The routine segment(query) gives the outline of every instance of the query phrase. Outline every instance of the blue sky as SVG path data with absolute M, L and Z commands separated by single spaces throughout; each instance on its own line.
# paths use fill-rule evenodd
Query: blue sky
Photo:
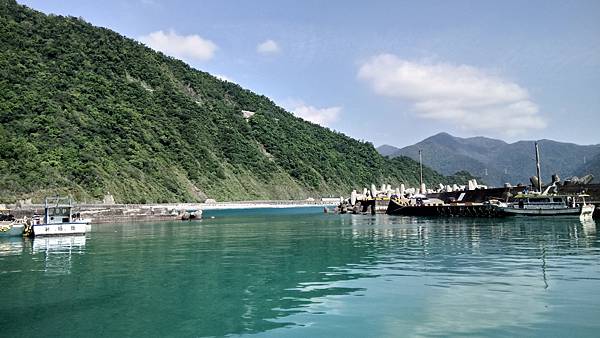
M 184 60 L 195 68 L 226 78 L 270 99 L 300 116 L 376 145 L 386 144 L 405 146 L 442 131 L 464 137 L 480 135 L 510 140 L 546 138 L 582 144 L 600 144 L 600 1 L 372 1 L 362 3 L 345 1 L 174 1 L 148 0 L 116 1 L 29 0 L 19 2 L 42 12 L 82 17 L 94 25 L 106 27 Z

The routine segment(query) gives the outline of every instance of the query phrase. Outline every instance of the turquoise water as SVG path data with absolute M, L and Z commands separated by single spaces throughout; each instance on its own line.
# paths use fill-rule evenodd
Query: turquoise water
M 95 226 L 86 236 L 77 237 L 0 240 L 0 337 L 45 336 L 178 336 L 187 337 L 255 334 L 276 337 L 516 336 L 535 337 L 600 336 L 600 246 L 595 223 L 572 220 L 509 219 L 505 220 L 469 219 L 423 219 L 388 216 L 325 215 L 320 208 L 206 212 L 204 221 Z

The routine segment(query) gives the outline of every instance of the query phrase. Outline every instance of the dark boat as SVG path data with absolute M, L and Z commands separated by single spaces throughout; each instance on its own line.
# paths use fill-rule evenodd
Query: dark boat
M 407 199 L 398 199 L 390 200 L 386 213 L 392 215 L 421 216 L 503 217 L 518 214 L 534 214 L 538 215 L 547 214 L 563 214 L 586 215 L 591 214 L 595 217 L 600 217 L 600 184 L 589 184 L 591 177 L 584 182 L 568 180 L 564 184 L 560 185 L 561 195 L 556 195 L 559 181 L 558 176 L 553 175 L 553 183 L 543 189 L 540 172 L 539 157 L 539 147 L 535 143 L 537 172 L 530 187 L 519 185 L 515 187 L 509 186 L 501 188 L 480 189 L 435 193 L 427 196 L 442 202 L 440 203 L 428 203 L 424 201 L 420 203 L 407 203 Z M 585 193 L 589 198 L 587 202 L 577 203 L 576 207 L 568 208 L 565 203 L 568 197 L 575 198 Z M 531 189 L 537 189 L 537 195 L 531 196 L 532 200 L 527 198 L 532 194 L 527 192 Z M 556 192 L 551 195 L 547 195 L 552 188 Z M 519 208 L 519 200 L 524 206 Z
M 388 206 L 386 213 L 390 215 L 407 216 L 419 216 L 442 217 L 482 217 L 486 218 L 493 217 L 504 217 L 508 215 L 501 210 L 498 206 L 492 203 L 449 203 L 427 204 L 407 204 L 395 199 L 391 199 Z

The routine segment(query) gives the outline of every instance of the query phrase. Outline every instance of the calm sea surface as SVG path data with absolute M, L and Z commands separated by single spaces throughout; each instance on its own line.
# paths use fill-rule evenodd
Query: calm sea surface
M 533 337 L 600 336 L 600 244 L 595 223 L 552 219 L 430 219 L 387 216 L 325 215 L 320 208 L 205 212 L 206 219 L 199 222 L 152 223 L 96 226 L 85 236 L 72 237 L 0 240 L 0 337 L 47 336 L 180 336 L 185 337 L 257 334 L 261 336 L 330 337 L 467 336 L 516 336 Z

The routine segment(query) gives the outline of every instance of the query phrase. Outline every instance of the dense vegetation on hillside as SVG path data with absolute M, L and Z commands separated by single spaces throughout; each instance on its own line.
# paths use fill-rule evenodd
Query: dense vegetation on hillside
M 535 174 L 535 160 L 534 141 L 521 141 L 509 143 L 500 140 L 483 137 L 462 138 L 453 136 L 446 133 L 439 133 L 416 144 L 393 151 L 392 146 L 378 147 L 380 152 L 393 156 L 407 156 L 418 160 L 418 150 L 421 149 L 424 163 L 443 174 L 448 175 L 457 171 L 465 170 L 481 178 L 488 183 L 497 186 L 502 186 L 506 181 L 513 184 L 522 183 L 528 184 L 529 178 Z M 600 145 L 580 145 L 549 140 L 540 140 L 541 169 L 543 181 L 548 183 L 552 174 L 557 173 L 563 178 L 586 173 L 594 172 L 594 164 L 592 158 L 600 155 Z M 591 165 L 583 167 L 585 157 Z
M 69 193 L 81 200 L 99 199 L 107 192 L 112 193 L 118 202 L 198 201 L 208 197 L 219 200 L 305 198 L 312 195 L 339 194 L 374 183 L 417 183 L 417 163 L 405 157 L 388 160 L 379 155 L 371 144 L 354 140 L 344 135 L 294 117 L 266 98 L 197 70 L 107 29 L 95 27 L 78 18 L 46 15 L 24 7 L 11 0 L 0 0 L 0 162 L 0 201 L 11 201 L 23 197 L 39 197 L 56 193 Z M 445 178 L 429 169 L 425 169 L 426 182 L 437 183 Z M 243 117 L 242 109 L 257 113 L 248 120 Z

